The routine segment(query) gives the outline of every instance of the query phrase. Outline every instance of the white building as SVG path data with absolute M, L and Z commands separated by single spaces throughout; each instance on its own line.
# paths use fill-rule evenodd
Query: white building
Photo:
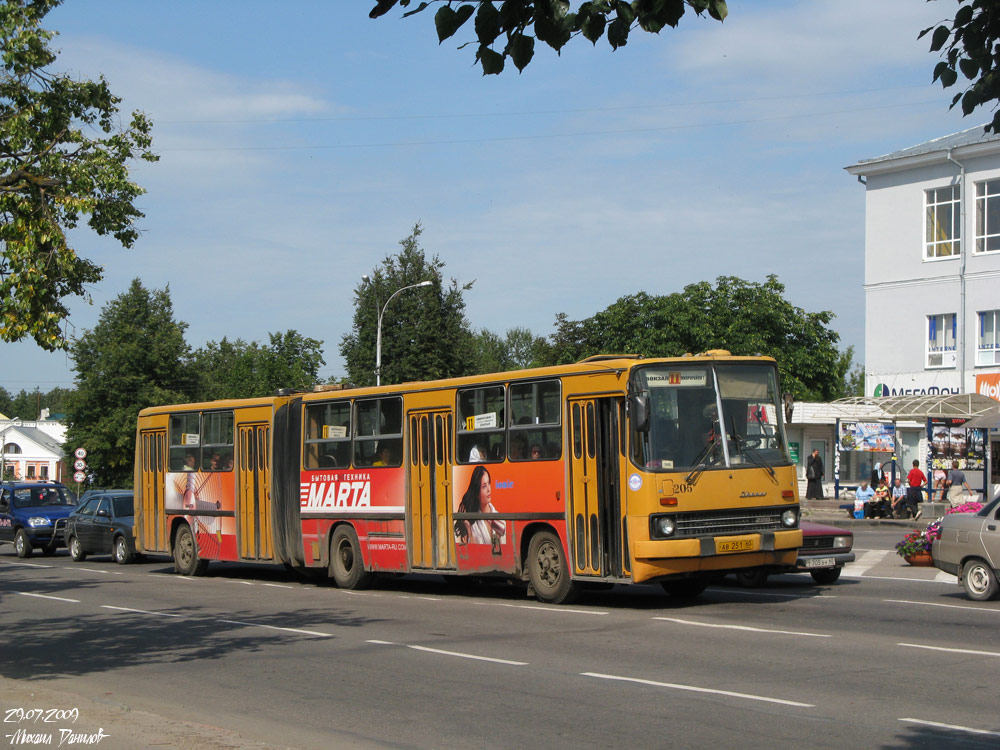
M 1000 399 L 1000 135 L 985 133 L 982 125 L 846 167 L 865 185 L 866 207 L 865 259 L 866 330 L 865 347 L 865 394 L 871 396 L 964 393 L 982 393 Z M 913 453 L 925 453 L 927 436 L 919 432 L 900 435 Z M 993 439 L 993 467 L 997 467 L 999 441 Z
M 3 479 L 8 480 L 12 479 L 23 480 L 46 479 L 57 481 L 62 481 L 63 444 L 65 440 L 66 426 L 58 422 L 45 419 L 33 421 L 6 418 L 0 415 L 0 467 Z

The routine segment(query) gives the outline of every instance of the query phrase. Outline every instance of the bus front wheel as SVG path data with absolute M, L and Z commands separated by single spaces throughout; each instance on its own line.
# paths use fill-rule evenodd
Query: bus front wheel
M 174 541 L 173 554 L 176 572 L 182 575 L 188 576 L 203 575 L 207 568 L 208 561 L 200 559 L 197 550 L 196 540 L 189 526 L 185 524 L 178 528 Z
M 557 536 L 550 532 L 538 532 L 531 540 L 528 552 L 529 580 L 538 600 L 549 603 L 558 604 L 571 602 L 578 596 L 579 588 L 571 578 L 562 546 Z
M 339 588 L 352 590 L 363 589 L 370 585 L 372 574 L 365 570 L 360 548 L 360 544 L 356 533 L 350 525 L 341 525 L 335 530 L 331 540 L 329 573 Z

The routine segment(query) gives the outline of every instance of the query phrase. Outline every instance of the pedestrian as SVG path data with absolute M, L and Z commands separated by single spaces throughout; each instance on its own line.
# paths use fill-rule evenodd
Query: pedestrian
M 894 485 L 892 488 L 892 504 L 890 513 L 890 517 L 901 517 L 905 510 L 905 501 L 907 490 L 902 484 L 901 480 L 898 476 L 894 481 Z
M 952 468 L 948 475 L 948 481 L 950 484 L 947 497 L 950 504 L 954 507 L 961 504 L 965 501 L 964 496 L 971 493 L 971 488 L 967 482 L 966 477 L 963 471 L 959 469 L 959 462 L 955 459 L 952 463 Z
M 874 497 L 869 503 L 869 512 L 868 517 L 873 518 L 885 518 L 889 517 L 891 513 L 890 492 L 885 479 L 882 479 L 875 490 Z
M 825 474 L 825 470 L 823 462 L 818 449 L 814 449 L 807 460 L 806 476 L 807 480 L 807 486 L 806 499 L 824 499 L 824 494 L 822 481 Z
M 912 463 L 912 467 L 907 476 L 907 482 L 908 484 L 905 504 L 909 515 L 916 520 L 923 514 L 918 505 L 922 502 L 923 497 L 922 492 L 922 486 L 926 483 L 927 478 L 919 467 L 919 460 L 914 459 Z
M 875 491 L 869 487 L 868 482 L 862 480 L 861 487 L 856 491 L 855 498 L 855 517 L 862 518 L 869 517 L 871 502 L 875 495 Z

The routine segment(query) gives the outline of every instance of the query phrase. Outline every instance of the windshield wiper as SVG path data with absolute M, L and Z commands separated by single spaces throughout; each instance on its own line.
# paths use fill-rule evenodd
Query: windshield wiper
M 733 430 L 733 435 L 741 453 L 749 457 L 754 464 L 766 470 L 772 478 L 776 476 L 774 469 L 763 457 L 756 449 L 749 445 L 745 436 L 740 435 L 736 429 L 734 417 L 731 416 L 731 422 Z
M 709 465 L 709 457 L 711 453 L 715 448 L 717 440 L 714 436 L 708 441 L 695 460 L 695 465 L 685 478 L 686 484 L 693 484 L 694 482 Z

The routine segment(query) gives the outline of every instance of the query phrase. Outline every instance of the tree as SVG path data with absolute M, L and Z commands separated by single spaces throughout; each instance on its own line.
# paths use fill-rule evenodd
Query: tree
M 465 305 L 463 293 L 472 288 L 472 282 L 460 286 L 454 278 L 446 287 L 442 274 L 444 263 L 435 254 L 429 261 L 418 243 L 423 228 L 418 221 L 408 237 L 400 241 L 401 252 L 386 257 L 367 279 L 355 288 L 355 309 L 352 331 L 343 337 L 340 348 L 350 380 L 357 385 L 374 385 L 378 320 L 380 311 L 385 310 L 382 322 L 382 365 L 381 380 L 383 384 L 451 377 L 466 374 L 470 371 L 473 357 L 472 335 L 464 315 Z M 389 300 L 397 291 L 426 280 L 432 281 L 430 286 L 410 289 Z
M 503 338 L 492 332 L 484 329 L 475 334 L 473 344 L 473 374 L 481 374 L 529 368 L 538 365 L 547 349 L 544 338 L 535 336 L 529 329 L 517 327 L 508 330 Z
M 985 128 L 987 132 L 1000 133 L 1000 111 L 997 107 L 1000 94 L 1000 8 L 995 0 L 958 0 L 959 7 L 950 26 L 946 22 L 920 31 L 919 39 L 931 32 L 931 52 L 942 52 L 944 59 L 934 67 L 933 81 L 940 80 L 943 88 L 950 88 L 958 83 L 960 72 L 970 83 L 966 88 L 953 96 L 950 108 L 961 102 L 963 115 L 967 116 L 979 107 L 992 103 L 995 111 L 991 122 Z
M 626 45 L 630 31 L 636 29 L 656 33 L 667 26 L 676 27 L 689 7 L 699 16 L 704 13 L 721 22 L 729 14 L 725 0 L 587 0 L 571 13 L 569 0 L 504 0 L 498 4 L 495 0 L 477 0 L 470 2 L 455 0 L 420 1 L 416 8 L 403 13 L 403 17 L 414 16 L 435 4 L 439 6 L 434 18 L 439 44 L 451 37 L 472 18 L 477 45 L 475 59 L 485 75 L 502 73 L 508 57 L 521 72 L 533 58 L 536 38 L 559 52 L 572 37 L 579 35 L 595 44 L 604 37 L 614 50 Z M 412 0 L 378 0 L 369 15 L 377 19 L 396 6 L 409 7 Z
M 838 352 L 839 335 L 827 326 L 834 316 L 830 311 L 811 313 L 790 304 L 783 296 L 785 287 L 771 274 L 762 285 L 729 276 L 719 276 L 714 287 L 706 281 L 686 286 L 682 292 L 656 297 L 643 292 L 620 298 L 606 309 L 583 321 L 571 321 L 560 313 L 544 359 L 547 364 L 562 364 L 600 353 L 616 353 L 655 357 L 677 356 L 723 348 L 737 355 L 770 355 L 777 360 L 784 390 L 801 400 L 830 400 L 844 395 L 845 381 L 852 354 Z
M 87 330 L 73 342 L 70 349 L 76 373 L 76 391 L 69 400 L 69 422 L 66 444 L 75 447 L 84 446 L 88 451 L 88 463 L 97 485 L 130 487 L 132 483 L 136 424 L 139 411 L 144 407 L 188 401 L 197 386 L 189 360 L 189 348 L 184 339 L 185 323 L 174 321 L 169 289 L 148 290 L 135 278 L 127 291 L 105 305 L 94 330 Z
M 67 239 L 67 231 L 76 228 L 83 216 L 94 233 L 111 236 L 130 249 L 140 234 L 134 222 L 143 216 L 134 203 L 145 190 L 130 180 L 127 165 L 136 157 L 152 162 L 158 158 L 151 153 L 150 123 L 143 113 L 134 112 L 128 128 L 119 127 L 118 103 L 104 78 L 80 81 L 46 70 L 57 58 L 48 45 L 55 33 L 41 28 L 41 21 L 62 0 L 6 0 L 0 7 L 0 26 L 3 66 L 0 75 L 0 244 L 0 339 L 14 342 L 30 336 L 47 351 L 69 346 L 59 327 L 68 314 L 65 298 L 85 295 L 85 285 L 98 282 L 104 273 L 99 265 L 78 255 Z
M 269 333 L 270 344 L 261 345 L 256 342 L 247 343 L 240 339 L 231 342 L 225 337 L 219 343 L 209 342 L 206 347 L 195 352 L 193 362 L 200 379 L 198 400 L 209 400 L 232 398 L 249 398 L 270 395 L 281 388 L 308 389 L 318 381 L 318 369 L 325 363 L 322 357 L 322 342 L 302 336 L 292 329 L 284 333 Z
M 40 389 L 36 387 L 31 393 L 23 389 L 15 396 L 11 397 L 5 390 L 0 389 L 0 412 L 10 417 L 33 421 L 39 418 L 42 411 L 47 408 L 52 416 L 64 413 L 66 400 L 71 391 L 63 388 L 55 388 L 47 393 L 42 393 Z

